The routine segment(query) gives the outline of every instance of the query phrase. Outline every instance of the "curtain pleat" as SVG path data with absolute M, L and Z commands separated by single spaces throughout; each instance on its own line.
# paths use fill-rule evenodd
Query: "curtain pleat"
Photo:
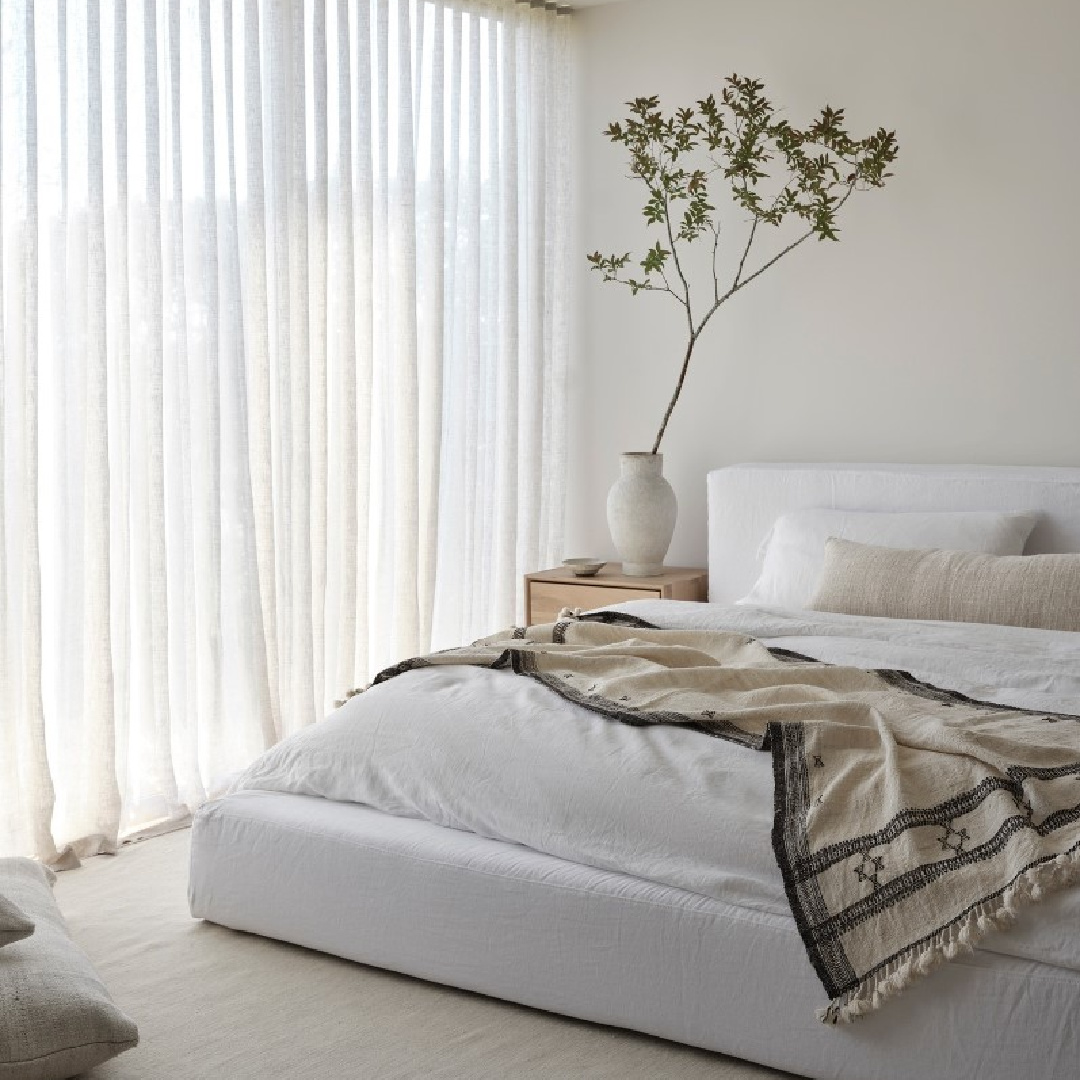
M 222 464 L 219 356 L 220 352 L 219 270 L 217 223 L 218 210 L 214 94 L 213 90 L 211 0 L 200 0 L 198 15 L 200 151 L 200 192 L 191 202 L 196 238 L 197 253 L 191 276 L 196 285 L 193 320 L 198 335 L 191 343 L 190 392 L 197 426 L 193 425 L 193 464 L 196 579 L 199 583 L 195 642 L 198 653 L 198 715 L 200 723 L 200 765 L 203 770 L 226 754 L 223 691 L 222 574 Z
M 460 334 L 465 289 L 461 271 L 461 240 L 463 233 L 460 224 L 462 97 L 463 46 L 462 41 L 462 11 L 450 5 L 445 14 L 444 31 L 448 38 L 443 91 L 447 106 L 444 112 L 446 127 L 445 139 L 444 270 L 444 295 L 455 299 L 445 308 L 440 342 L 447 417 L 462 415 L 464 393 L 461 366 L 463 350 Z M 462 500 L 453 496 L 464 489 L 464 455 L 458 444 L 461 426 L 447 422 L 443 427 L 439 446 L 440 468 L 436 568 L 447 567 L 462 548 Z M 454 575 L 443 573 L 433 601 L 432 640 L 448 647 L 462 613 L 467 614 L 465 585 L 469 568 L 462 565 Z
M 311 412 L 310 293 L 308 235 L 309 230 L 307 87 L 305 45 L 306 4 L 292 4 L 289 43 L 290 71 L 286 142 L 287 152 L 287 213 L 289 240 L 290 371 L 288 405 L 291 412 L 289 474 L 292 491 L 289 545 L 291 556 L 291 609 L 289 623 L 292 635 L 288 676 L 292 687 L 289 703 L 288 727 L 294 729 L 310 721 L 315 714 L 312 563 L 312 538 L 313 499 L 311 467 Z
M 354 671 L 372 671 L 372 646 L 371 617 L 373 612 L 371 578 L 373 569 L 371 496 L 373 488 L 375 325 L 376 285 L 375 262 L 375 214 L 373 88 L 372 19 L 369 4 L 353 4 L 355 55 L 353 78 L 355 108 L 353 214 L 354 252 L 356 439 L 356 543 L 351 554 L 356 585 L 356 631 Z
M 173 742 L 180 803 L 195 807 L 207 797 L 199 762 L 198 686 L 199 670 L 196 643 L 198 620 L 193 478 L 191 369 L 189 352 L 186 220 L 181 88 L 184 76 L 180 5 L 170 4 L 167 13 L 168 143 L 168 174 L 167 225 L 165 229 L 165 295 L 171 299 L 167 307 L 170 364 L 166 365 L 166 405 L 171 411 L 166 425 L 168 436 L 167 453 L 178 469 L 167 484 L 169 553 L 168 586 L 172 616 L 170 630 L 173 715 Z M 264 613 L 269 609 L 264 599 Z
M 388 181 L 389 127 L 389 42 L 390 4 L 380 4 L 371 9 L 371 39 L 368 45 L 371 85 L 367 96 L 360 98 L 371 110 L 372 221 L 371 274 L 372 313 L 370 426 L 371 434 L 367 515 L 369 538 L 366 578 L 369 582 L 368 621 L 379 620 L 380 633 L 368 636 L 369 663 L 377 670 L 385 664 L 392 653 L 395 614 L 392 607 L 394 567 L 392 541 L 392 521 L 385 513 L 388 494 L 387 463 L 393 459 L 393 429 L 389 414 L 394 373 L 382 362 L 390 350 L 389 325 L 391 314 L 389 267 L 390 198 Z
M 525 188 L 527 240 L 522 255 L 525 266 L 525 277 L 530 286 L 523 294 L 524 336 L 519 353 L 519 464 L 518 487 L 524 496 L 518 507 L 518 558 L 527 565 L 539 563 L 542 501 L 532 496 L 527 485 L 533 463 L 543 459 L 543 384 L 545 361 L 543 330 L 546 299 L 542 286 L 546 253 L 543 241 L 546 228 L 544 181 L 546 174 L 544 155 L 545 111 L 531 109 L 525 122 L 524 149 L 531 182 Z M 532 103 L 545 100 L 544 65 L 526 62 L 546 44 L 533 19 L 528 19 L 519 45 L 524 99 Z
M 10 845 L 18 847 L 28 844 L 23 828 L 25 813 L 19 798 L 21 794 L 17 771 L 17 742 L 18 726 L 14 723 L 0 723 L 0 790 L 9 793 L 9 798 L 0 799 L 0 833 Z M 8 539 L 7 486 L 6 474 L 7 454 L 7 437 L 0 434 L 0 702 L 19 706 L 14 691 L 8 647 L 9 642 Z M 0 421 L 6 422 L 7 380 L 5 298 L 5 199 L 0 196 Z M 5 66 L 3 52 L 0 48 L 0 102 L 5 92 Z M 0 106 L 0 147 L 4 146 L 4 110 Z M 4 190 L 5 180 L 3 163 L 0 159 L 0 193 Z M 64 84 L 60 82 L 62 96 Z
M 417 325 L 418 340 L 419 422 L 418 464 L 419 476 L 418 578 L 419 640 L 430 641 L 436 582 L 443 400 L 443 331 L 445 315 L 446 203 L 446 152 L 444 90 L 446 81 L 445 6 L 440 2 L 421 4 L 422 28 L 419 36 L 424 55 L 418 65 L 415 122 L 421 155 L 426 146 L 427 186 L 417 208 L 418 243 L 429 256 L 417 261 L 417 291 L 425 300 L 418 308 Z
M 146 558 L 143 570 L 147 581 L 153 726 L 151 731 L 153 767 L 148 778 L 162 800 L 159 810 L 162 817 L 175 817 L 181 812 L 173 766 L 171 688 L 169 637 L 170 607 L 167 566 L 167 521 L 165 509 L 165 425 L 164 408 L 165 336 L 161 170 L 162 158 L 161 98 L 158 62 L 159 39 L 156 0 L 144 0 L 143 23 L 144 98 L 145 222 L 143 233 L 146 243 L 144 316 L 148 333 L 145 355 L 147 370 L 146 396 L 142 405 L 146 418 L 145 460 L 147 468 Z M 145 782 L 147 771 L 139 769 Z
M 244 72 L 245 194 L 243 217 L 242 303 L 250 400 L 248 436 L 253 524 L 266 669 L 265 677 L 270 713 L 269 739 L 282 737 L 279 641 L 276 576 L 274 435 L 269 298 L 268 208 L 266 196 L 263 109 L 261 20 L 258 0 L 244 0 L 243 68 Z
M 110 504 L 109 522 L 111 565 L 110 625 L 112 630 L 113 724 L 117 753 L 117 777 L 125 792 L 138 764 L 130 752 L 132 696 L 114 689 L 132 685 L 133 589 L 132 525 L 135 515 L 132 488 L 131 404 L 132 398 L 131 355 L 132 335 L 131 300 L 137 277 L 131 273 L 130 192 L 128 162 L 128 89 L 127 4 L 119 1 L 113 11 L 112 155 L 114 194 L 110 210 L 107 243 L 107 269 L 110 274 L 108 342 L 109 416 L 108 420 Z M 68 23 L 67 46 L 72 60 L 78 55 L 78 37 L 71 34 L 76 30 L 73 17 Z M 141 817 L 135 799 L 128 799 L 124 825 Z M 72 226 L 68 240 L 77 241 L 78 231 Z M 77 282 L 71 281 L 71 294 L 78 297 Z M 69 333 L 69 345 L 78 340 L 77 333 Z M 74 624 L 81 629 L 85 621 L 81 616 Z M 69 279 L 74 268 L 68 264 Z M 73 718 L 79 711 L 72 706 Z M 73 825 L 65 831 L 75 833 Z
M 234 475 L 226 496 L 236 520 L 232 553 L 235 564 L 228 577 L 233 581 L 239 602 L 232 610 L 239 613 L 234 630 L 240 659 L 248 665 L 247 677 L 236 695 L 253 707 L 261 731 L 260 750 L 270 746 L 277 736 L 270 683 L 254 510 L 254 475 L 263 462 L 252 465 L 249 414 L 248 372 L 252 359 L 246 339 L 240 253 L 240 213 L 237 189 L 237 171 L 234 44 L 234 8 L 232 0 L 223 0 L 223 89 L 227 161 L 227 191 L 223 233 L 225 244 L 223 258 L 225 297 L 222 305 L 228 337 L 221 352 L 221 371 L 224 382 L 223 403 L 223 430 L 230 438 L 228 459 L 234 463 Z
M 573 49 L 570 20 L 561 17 L 543 35 L 543 67 L 546 83 L 544 116 L 547 122 L 545 169 L 542 184 L 546 196 L 544 290 L 548 320 L 545 355 L 545 391 L 543 395 L 545 422 L 544 463 L 551 476 L 566 477 L 569 466 L 567 450 L 568 413 L 567 408 L 570 352 L 567 346 L 571 336 L 572 296 L 565 284 L 570 279 L 573 260 L 571 231 L 563 226 L 573 215 L 571 187 L 567 180 L 572 171 L 571 145 L 567 134 L 573 130 L 571 101 L 575 100 Z M 541 559 L 562 547 L 567 503 L 549 492 L 542 499 L 542 520 L 537 557 Z
M 323 716 L 339 698 L 391 662 L 492 632 L 521 615 L 521 575 L 561 555 L 568 308 L 563 290 L 569 246 L 569 18 L 505 0 L 246 0 L 6 0 L 0 7 L 0 414 L 0 853 L 30 853 L 64 867 L 132 835 L 182 822 L 267 746 Z
M 53 564 L 42 580 L 43 634 L 53 637 L 53 642 L 43 641 L 43 704 L 47 715 L 57 708 L 81 717 L 85 699 L 83 681 L 84 574 L 83 535 L 72 536 L 60 560 L 50 560 L 47 545 L 57 520 L 78 519 L 83 509 L 83 465 L 86 431 L 84 408 L 85 383 L 83 365 L 87 344 L 80 334 L 86 326 L 87 256 L 84 231 L 69 230 L 68 193 L 65 185 L 55 212 L 55 223 L 46 242 L 43 234 L 39 286 L 44 295 L 43 303 L 59 315 L 38 341 L 46 397 L 51 399 L 50 382 L 66 386 L 70 390 L 58 408 L 39 415 L 39 445 L 53 450 L 55 467 L 62 478 L 56 489 L 58 498 L 54 517 L 48 498 L 40 505 L 39 527 L 47 543 L 42 562 Z M 75 138 L 70 137 L 70 79 L 79 76 L 68 50 L 66 26 L 53 34 L 43 32 L 36 63 L 50 67 L 49 47 L 55 43 L 55 67 L 57 74 L 58 167 L 63 176 L 79 177 L 85 184 L 86 167 L 72 173 L 71 147 L 86 128 L 85 112 L 76 117 Z M 62 821 L 69 804 L 65 796 L 71 786 L 63 776 L 54 776 L 57 797 L 53 814 Z M 72 659 L 62 672 L 52 667 L 49 658 L 58 654 Z M 92 751 L 90 738 L 80 739 L 79 750 L 83 756 Z M 72 767 L 74 781 L 81 783 L 77 765 Z M 49 472 L 49 464 L 39 461 L 39 471 Z
M 467 81 L 463 80 L 464 114 L 467 135 L 462 147 L 464 158 L 457 163 L 462 183 L 457 243 L 462 255 L 463 313 L 460 344 L 463 362 L 459 370 L 456 391 L 459 397 L 461 411 L 475 410 L 476 422 L 462 426 L 461 443 L 464 467 L 460 491 L 480 492 L 479 479 L 483 430 L 486 420 L 481 377 L 482 351 L 480 290 L 483 250 L 481 240 L 481 153 L 480 20 L 469 16 L 463 40 L 467 61 Z M 462 589 L 460 604 L 469 619 L 474 619 L 477 607 L 483 603 L 486 583 L 476 569 L 483 564 L 482 537 L 483 519 L 468 512 L 467 505 L 461 506 L 462 535 L 458 543 L 464 571 L 462 582 L 473 586 Z
M 311 4 L 311 90 L 313 121 L 313 150 L 309 240 L 311 395 L 310 399 L 311 449 L 312 664 L 315 715 L 320 715 L 323 703 L 334 694 L 326 680 L 326 613 L 328 498 L 328 213 L 329 200 L 327 31 L 326 0 L 314 0 Z
M 337 154 L 332 196 L 329 206 L 329 231 L 332 241 L 329 266 L 335 288 L 329 293 L 328 316 L 332 325 L 329 362 L 333 369 L 329 476 L 328 493 L 336 512 L 327 516 L 334 527 L 328 534 L 332 567 L 328 574 L 327 625 L 337 627 L 337 653 L 328 651 L 329 685 L 336 688 L 349 680 L 355 671 L 358 614 L 357 603 L 358 500 L 356 479 L 358 467 L 357 392 L 354 217 L 353 100 L 353 29 L 350 25 L 348 0 L 338 0 L 336 8 L 336 54 Z
M 38 124 L 35 13 L 32 2 L 24 7 L 21 38 L 24 72 L 22 143 L 24 150 L 21 220 L 13 220 L 17 255 L 14 296 L 15 321 L 12 336 L 19 367 L 14 376 L 22 386 L 20 512 L 16 527 L 6 530 L 9 542 L 21 541 L 16 573 L 21 581 L 21 608 L 17 626 L 9 626 L 17 641 L 21 681 L 18 705 L 22 725 L 16 732 L 20 788 L 34 846 L 46 859 L 57 855 L 49 825 L 56 795 L 49 770 L 42 685 L 43 660 L 41 574 L 39 521 L 38 360 L 38 334 L 39 267 Z
M 83 851 L 114 850 L 120 815 L 120 794 L 114 763 L 116 751 L 111 615 L 110 494 L 108 397 L 107 294 L 101 66 L 101 30 L 98 10 L 93 4 L 87 9 L 86 46 L 86 188 L 87 196 L 86 215 L 84 417 L 85 431 L 82 443 L 84 520 L 82 580 L 84 595 L 81 624 L 83 660 L 81 740 L 86 751 L 81 765 L 91 826 L 83 841 Z M 149 413 L 160 409 L 160 386 L 155 400 L 148 401 Z
M 393 40 L 396 78 L 388 88 L 388 111 L 395 121 L 392 160 L 387 160 L 387 182 L 389 190 L 389 297 L 393 312 L 385 366 L 393 370 L 393 391 L 390 427 L 393 434 L 392 465 L 389 493 L 393 495 L 391 512 L 388 499 L 384 500 L 384 514 L 393 523 L 393 591 L 390 602 L 394 621 L 393 653 L 406 655 L 419 638 L 418 579 L 419 521 L 419 394 L 416 269 L 417 251 L 417 182 L 414 146 L 413 53 L 413 29 L 410 3 L 397 2 Z
M 520 344 L 520 297 L 518 276 L 514 271 L 520 257 L 519 210 L 519 156 L 516 136 L 519 115 L 517 46 L 518 28 L 513 25 L 503 26 L 498 69 L 498 194 L 500 201 L 498 247 L 499 251 L 498 292 L 499 360 L 496 383 L 498 394 L 495 422 L 497 426 L 495 453 L 497 472 L 494 489 L 500 495 L 500 504 L 494 518 L 496 533 L 493 557 L 493 586 L 501 621 L 510 623 L 516 617 L 518 487 L 517 478 L 518 410 L 519 374 L 517 360 Z
M 280 704 L 280 727 L 282 735 L 297 729 L 289 720 L 293 703 L 292 672 L 292 561 L 290 556 L 293 514 L 291 475 L 292 417 L 290 403 L 291 360 L 292 356 L 289 253 L 288 152 L 287 123 L 289 103 L 290 60 L 289 53 L 289 12 L 286 5 L 278 4 L 263 9 L 264 23 L 270 27 L 260 55 L 263 74 L 266 162 L 265 188 L 267 200 L 268 262 L 268 292 L 274 302 L 270 331 L 274 362 L 271 369 L 271 397 L 273 502 L 271 509 L 276 559 L 274 575 L 278 662 L 278 697 Z

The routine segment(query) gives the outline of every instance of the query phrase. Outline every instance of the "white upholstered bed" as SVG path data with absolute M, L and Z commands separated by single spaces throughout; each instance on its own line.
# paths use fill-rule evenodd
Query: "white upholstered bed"
M 1027 910 L 1008 934 L 997 933 L 855 1024 L 825 1027 L 814 1017 L 823 995 L 790 914 L 769 846 L 770 768 L 760 755 L 674 728 L 628 728 L 563 702 L 552 708 L 545 688 L 504 672 L 473 671 L 450 685 L 444 671 L 418 671 L 359 697 L 326 724 L 321 760 L 299 775 L 286 748 L 253 767 L 240 790 L 202 809 L 193 828 L 190 900 L 196 917 L 544 1009 L 643 1031 L 815 1077 L 873 1078 L 1074 1077 L 1080 1056 L 1080 888 L 1065 889 Z M 660 626 L 735 629 L 825 661 L 909 669 L 920 677 L 984 699 L 1080 714 L 1080 633 L 940 625 L 728 606 L 754 584 L 761 541 L 779 514 L 806 506 L 891 511 L 946 510 L 1040 511 L 1027 552 L 1080 551 L 1080 470 L 865 466 L 755 466 L 722 469 L 709 476 L 711 605 L 644 602 L 632 610 Z M 349 743 L 353 709 L 362 708 L 381 741 L 379 768 Z M 371 806 L 337 800 L 358 784 Z M 435 729 L 457 733 L 447 745 L 432 745 Z

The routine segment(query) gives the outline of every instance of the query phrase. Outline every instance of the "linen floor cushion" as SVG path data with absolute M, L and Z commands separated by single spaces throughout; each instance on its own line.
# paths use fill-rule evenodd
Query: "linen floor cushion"
M 34 930 L 34 924 L 17 905 L 13 903 L 0 892 L 0 947 L 13 943 L 31 935 Z
M 850 615 L 1023 626 L 1053 630 L 1080 631 L 1080 554 L 1053 554 L 1022 556 L 1001 556 L 949 550 L 908 550 L 871 546 L 831 537 L 827 543 L 824 573 L 810 608 Z
M 34 924 L 34 934 L 0 949 L 0 1080 L 57 1080 L 74 1076 L 138 1044 L 137 1025 L 114 1005 L 87 957 L 71 940 L 52 894 L 53 873 L 30 859 L 0 858 L 0 893 L 14 903 Z

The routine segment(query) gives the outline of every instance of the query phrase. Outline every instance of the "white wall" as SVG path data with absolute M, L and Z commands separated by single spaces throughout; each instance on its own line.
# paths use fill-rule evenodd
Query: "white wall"
M 635 0 L 582 12 L 581 137 L 580 312 L 566 555 L 613 554 L 604 516 L 605 493 L 616 476 L 619 451 L 648 449 L 670 394 L 685 342 L 679 310 L 669 297 L 630 294 L 586 271 L 585 251 L 641 249 L 645 234 L 638 184 L 628 179 L 622 153 L 599 133 L 631 97 L 658 93 L 668 108 L 705 96 L 732 72 L 759 77 L 793 123 L 804 123 L 825 103 L 845 108 L 853 132 L 895 127 L 901 147 L 894 178 L 886 189 L 856 196 L 844 211 L 840 244 L 809 242 L 720 310 L 700 346 L 664 444 L 666 472 L 680 500 L 680 517 L 668 564 L 705 562 L 704 475 L 713 466 L 745 460 L 830 460 L 1080 465 L 1080 2 L 1067 0 Z

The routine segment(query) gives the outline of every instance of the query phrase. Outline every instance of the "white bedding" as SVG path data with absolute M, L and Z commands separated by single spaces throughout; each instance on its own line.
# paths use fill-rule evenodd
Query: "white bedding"
M 674 727 L 631 728 L 568 703 L 537 683 L 509 672 L 437 667 L 409 672 L 358 696 L 323 722 L 294 736 L 262 756 L 235 785 L 361 803 L 401 817 L 412 817 L 518 844 L 574 862 L 681 888 L 745 908 L 786 916 L 789 911 L 771 849 L 772 789 L 770 756 Z M 664 627 L 734 629 L 823 660 L 867 667 L 896 667 L 980 699 L 1067 713 L 1080 713 L 1080 635 L 1018 628 L 906 622 L 815 613 L 644 600 L 623 608 Z M 1080 970 L 1080 889 L 1070 888 L 1030 910 L 1010 933 L 986 940 L 984 949 Z

